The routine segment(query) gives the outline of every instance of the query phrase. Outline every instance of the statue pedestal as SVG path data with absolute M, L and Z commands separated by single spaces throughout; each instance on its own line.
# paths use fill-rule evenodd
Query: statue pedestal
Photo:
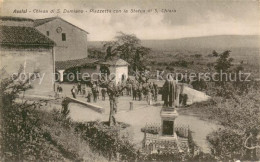
M 163 108 L 160 115 L 161 115 L 161 125 L 162 123 L 160 134 L 161 136 L 165 136 L 172 137 L 176 136 L 174 128 L 174 122 L 178 115 L 177 111 L 173 108 Z

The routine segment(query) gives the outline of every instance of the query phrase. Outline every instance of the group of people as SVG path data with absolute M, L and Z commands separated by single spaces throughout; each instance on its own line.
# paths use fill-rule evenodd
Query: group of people
M 130 96 L 131 96 L 133 100 L 142 101 L 144 100 L 147 101 L 148 105 L 151 105 L 158 100 L 158 93 L 159 89 L 157 84 L 153 82 L 140 82 L 137 80 L 132 80 L 128 78 L 125 82 L 120 82 L 115 86 L 124 90 L 120 91 L 121 96 L 125 95 Z M 71 93 L 73 98 L 76 98 L 78 94 L 86 98 L 87 98 L 87 102 L 97 102 L 98 99 L 100 99 L 100 95 L 101 93 L 102 100 L 105 101 L 106 99 L 106 95 L 109 94 L 107 88 L 101 88 L 98 82 L 93 82 L 90 86 L 90 90 L 87 91 L 87 89 L 86 84 L 83 84 L 79 83 L 71 89 Z M 187 94 L 183 94 L 183 85 L 181 86 L 175 86 L 178 88 L 173 90 L 180 93 L 177 94 L 179 95 L 178 99 L 179 105 L 186 106 L 186 103 L 188 98 Z M 59 84 L 57 87 L 57 94 L 59 97 L 63 90 L 61 86 Z M 165 96 L 165 91 L 162 96 L 162 100 L 164 100 Z M 163 88 L 163 90 L 165 86 L 164 84 Z M 176 98 L 178 97 L 173 97 Z
M 102 99 L 103 100 L 107 99 L 106 98 L 106 89 L 104 88 L 100 88 L 99 84 L 97 82 L 93 82 L 90 87 L 90 89 L 91 90 L 87 91 L 86 84 L 84 84 L 83 87 L 81 83 L 78 83 L 77 86 L 73 86 L 72 90 L 71 88 L 71 93 L 74 99 L 75 97 L 76 99 L 77 95 L 80 95 L 87 98 L 87 102 L 97 102 L 97 99 L 99 99 L 100 93 L 101 91 Z
M 128 95 L 126 96 L 131 96 L 133 100 L 138 100 L 140 101 L 145 100 L 147 101 L 149 105 L 151 105 L 153 101 L 157 102 L 158 90 L 158 85 L 154 83 L 141 83 L 136 80 L 132 80 L 128 78 L 125 82 L 120 82 L 116 85 L 120 88 L 125 87 L 123 91 L 121 92 L 121 96 Z M 105 101 L 106 99 L 107 89 L 105 88 L 101 88 L 98 82 L 93 82 L 90 87 L 90 89 L 88 92 L 85 84 L 83 85 L 80 83 L 77 84 L 77 86 L 73 86 L 71 90 L 72 97 L 76 99 L 77 95 L 82 95 L 82 96 L 87 98 L 87 102 L 96 102 L 100 98 L 100 94 L 101 94 L 102 100 Z
M 125 86 L 126 88 L 125 94 L 129 96 L 132 96 L 133 100 L 138 100 L 140 101 L 145 100 L 147 101 L 149 105 L 151 105 L 153 101 L 157 101 L 158 91 L 158 86 L 157 84 L 153 82 L 154 83 L 148 82 L 139 82 L 136 80 L 131 80 L 128 78 L 124 84 L 124 82 L 120 83 L 118 83 L 118 86 Z M 123 90 L 122 95 L 124 95 L 124 91 Z

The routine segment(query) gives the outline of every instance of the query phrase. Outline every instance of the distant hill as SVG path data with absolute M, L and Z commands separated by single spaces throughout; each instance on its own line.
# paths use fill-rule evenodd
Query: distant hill
M 215 50 L 220 53 L 226 50 L 231 50 L 231 57 L 235 58 L 237 62 L 244 60 L 253 64 L 259 64 L 260 60 L 260 35 L 220 35 L 218 36 L 214 36 L 194 37 L 177 39 L 165 40 L 142 40 L 142 45 L 151 48 L 153 52 L 153 55 L 159 55 L 159 53 L 164 53 L 167 58 L 167 54 L 176 55 L 176 54 L 181 55 L 187 55 L 198 54 L 207 55 L 211 54 L 213 50 Z M 96 41 L 94 42 L 89 42 L 89 47 L 102 48 L 102 41 Z M 160 58 L 162 58 L 161 56 L 160 54 Z
M 193 49 L 197 50 L 202 49 L 222 49 L 243 48 L 259 48 L 260 42 L 260 36 L 256 35 L 247 35 L 243 36 L 237 35 L 218 35 L 220 36 L 215 36 L 195 37 L 186 38 L 167 40 L 143 40 L 142 43 L 144 46 L 149 47 L 155 50 L 159 50 L 170 51 L 178 49 L 178 50 L 183 49 L 191 50 Z
M 177 39 L 165 40 L 142 40 L 142 45 L 154 49 L 152 50 L 168 51 L 184 49 L 189 50 L 210 49 L 222 49 L 243 48 L 259 48 L 260 44 L 260 36 L 258 35 L 220 35 L 216 36 L 193 37 Z M 92 41 L 94 42 L 89 42 L 89 46 L 92 47 L 102 47 L 102 42 L 100 41 Z

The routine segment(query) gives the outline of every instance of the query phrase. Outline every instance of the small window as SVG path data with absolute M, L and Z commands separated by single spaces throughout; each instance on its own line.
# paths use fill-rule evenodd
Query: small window
M 46 35 L 49 36 L 49 31 L 46 31 Z
M 62 33 L 62 41 L 66 41 L 66 33 Z

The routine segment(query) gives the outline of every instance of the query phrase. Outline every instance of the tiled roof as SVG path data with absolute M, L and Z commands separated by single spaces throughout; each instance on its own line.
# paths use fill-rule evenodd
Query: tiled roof
M 108 60 L 104 62 L 99 63 L 105 65 L 122 66 L 128 65 L 130 64 L 122 59 L 111 59 L 113 60 Z
M 17 17 L 7 16 L 0 16 L 0 20 L 5 21 L 9 21 L 7 20 L 14 21 L 32 21 L 32 22 L 35 20 L 28 18 Z
M 13 45 L 44 45 L 53 46 L 55 43 L 50 39 L 42 34 L 37 30 L 31 27 L 12 26 L 0 26 L 0 44 Z
M 51 18 L 40 19 L 36 19 L 34 22 L 34 26 L 36 27 L 51 21 L 56 19 L 58 17 L 49 17 Z
M 56 61 L 55 64 L 55 68 L 58 70 L 65 70 L 71 68 L 84 66 L 88 65 L 92 65 L 97 62 L 99 61 L 97 60 L 87 58 L 83 58 L 83 59 L 70 60 L 64 61 Z
M 51 18 L 37 19 L 34 21 L 34 26 L 36 27 L 44 24 L 47 23 L 56 19 L 59 19 L 77 28 L 82 31 L 88 33 L 86 34 L 90 34 L 88 32 L 78 27 L 63 19 L 59 17 L 49 17 Z

